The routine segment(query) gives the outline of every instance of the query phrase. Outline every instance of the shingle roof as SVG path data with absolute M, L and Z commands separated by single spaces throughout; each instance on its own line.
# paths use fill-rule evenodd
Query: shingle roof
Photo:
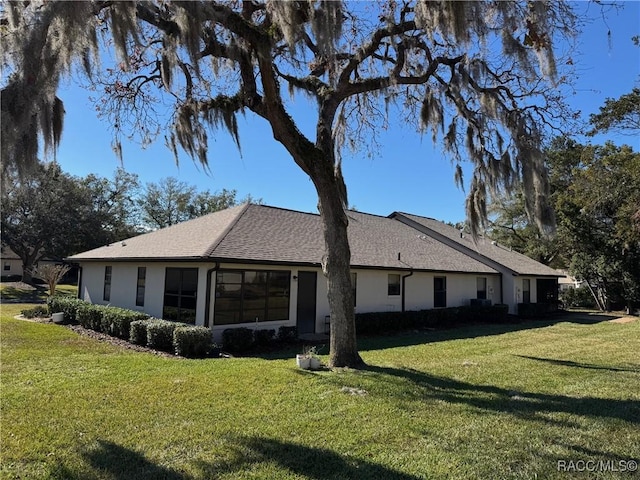
M 233 260 L 242 261 L 308 264 L 320 264 L 324 253 L 324 246 L 321 220 L 319 215 L 260 205 L 247 204 L 211 214 L 196 219 L 110 245 L 72 256 L 71 261 L 93 260 L 174 259 Z M 494 269 L 394 219 L 350 211 L 348 232 L 352 256 L 352 266 L 403 269 L 483 273 L 497 273 Z
M 206 258 L 210 252 L 247 207 L 247 205 L 240 205 L 145 234 L 71 256 L 67 259 L 71 261 L 106 259 L 120 260 L 131 259 L 183 259 Z
M 470 234 L 461 234 L 456 228 L 434 219 L 400 212 L 394 212 L 389 218 L 395 218 L 402 216 L 414 221 L 422 227 L 432 231 L 465 248 L 473 251 L 511 270 L 515 273 L 521 275 L 550 276 L 563 276 L 555 270 L 532 259 L 486 238 L 480 237 L 475 244 Z M 427 230 L 422 231 L 428 234 Z

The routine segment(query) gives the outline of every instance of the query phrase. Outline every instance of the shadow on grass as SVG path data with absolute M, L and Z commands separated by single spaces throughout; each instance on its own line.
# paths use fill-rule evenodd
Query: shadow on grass
M 221 475 L 231 475 L 242 472 L 256 471 L 258 464 L 276 464 L 278 468 L 310 479 L 361 479 L 418 480 L 416 477 L 367 461 L 341 455 L 331 450 L 297 444 L 269 438 L 255 437 L 227 437 L 228 450 L 234 454 L 231 460 L 212 461 L 204 460 L 196 461 L 193 467 L 200 472 L 195 476 L 155 464 L 139 453 L 109 441 L 99 440 L 99 446 L 83 454 L 92 469 L 93 476 L 86 472 L 76 473 L 63 466 L 58 466 L 51 474 L 51 478 L 71 480 L 79 479 L 108 478 L 115 480 L 189 480 L 217 478 Z
M 509 390 L 491 385 L 479 385 L 438 376 L 411 369 L 369 366 L 366 370 L 378 374 L 375 381 L 392 383 L 391 391 L 398 391 L 402 392 L 413 391 L 419 398 L 439 400 L 451 403 L 468 405 L 487 411 L 506 413 L 520 417 L 554 423 L 561 423 L 549 418 L 546 414 L 565 413 L 586 417 L 619 419 L 634 424 L 640 424 L 640 401 L 589 397 L 575 397 Z
M 320 480 L 325 479 L 417 480 L 419 478 L 381 465 L 353 457 L 344 456 L 326 448 L 312 447 L 270 438 L 258 437 L 241 437 L 229 440 L 237 445 L 236 457 L 235 461 L 216 464 L 201 464 L 200 468 L 205 478 L 212 478 L 223 473 L 228 474 L 255 469 L 255 464 L 275 464 L 279 467 L 301 477 Z
M 114 480 L 154 480 L 158 479 L 169 480 L 189 480 L 193 478 L 182 473 L 153 463 L 141 454 L 130 449 L 106 440 L 98 440 L 98 446 L 81 454 L 91 467 L 91 472 L 87 472 L 86 468 L 76 471 L 64 465 L 57 465 L 50 473 L 49 478 L 63 480 L 91 480 L 99 478 L 108 478 Z
M 3 286 L 0 292 L 0 300 L 3 303 L 44 303 L 46 300 L 46 293 L 47 291 L 45 287 L 37 287 L 33 289 L 28 289 L 18 288 L 11 286 Z
M 554 365 L 585 369 L 600 370 L 604 370 L 614 372 L 627 372 L 640 373 L 640 366 L 634 367 L 621 367 L 601 365 L 562 360 L 520 355 L 514 355 L 517 357 L 542 362 L 549 363 Z
M 623 316 L 611 313 L 573 312 L 561 312 L 549 318 L 537 320 L 522 320 L 515 317 L 513 323 L 495 324 L 478 324 L 455 327 L 447 329 L 421 330 L 416 330 L 372 336 L 358 336 L 358 351 L 371 351 L 425 344 L 436 342 L 499 335 L 507 333 L 548 327 L 563 322 L 590 325 L 619 318 Z M 295 358 L 295 354 L 302 352 L 303 342 L 295 345 L 261 352 L 254 352 L 248 355 L 269 360 L 278 360 Z M 328 353 L 328 342 L 324 341 L 321 346 L 324 350 L 318 352 L 322 354 Z

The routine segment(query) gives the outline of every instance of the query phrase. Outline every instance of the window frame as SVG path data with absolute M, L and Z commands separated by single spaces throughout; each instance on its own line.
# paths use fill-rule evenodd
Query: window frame
M 169 318 L 168 320 L 189 324 L 195 324 L 197 311 L 197 294 L 199 279 L 199 268 L 195 267 L 165 267 L 165 279 L 163 301 L 163 318 L 167 319 L 167 309 L 171 308 L 175 309 L 177 313 L 176 318 Z M 195 287 L 193 290 L 193 295 L 184 294 L 185 280 L 185 273 L 195 273 Z M 167 290 L 169 274 L 179 272 L 178 288 L 177 293 L 169 292 Z M 177 306 L 167 305 L 167 297 L 173 298 L 177 299 Z M 190 319 L 185 321 L 183 312 L 194 312 L 189 317 Z M 185 300 L 194 305 L 193 308 L 183 306 Z
M 476 277 L 476 284 L 477 294 L 476 298 L 478 299 L 485 300 L 489 297 L 487 297 L 488 290 L 487 283 L 487 277 Z M 481 280 L 484 284 L 483 286 L 484 288 L 482 290 L 480 284 Z
M 522 281 L 522 303 L 528 304 L 531 303 L 531 280 L 527 278 L 523 278 Z M 524 288 L 526 284 L 527 288 Z
M 112 265 L 107 265 L 109 266 L 105 266 L 104 273 L 103 296 L 103 301 L 110 301 L 111 292 L 112 274 Z
M 291 292 L 291 270 L 245 269 L 221 269 L 216 272 L 215 287 L 215 299 L 213 321 L 213 325 L 230 326 L 241 324 L 254 323 L 286 322 L 290 320 Z M 264 284 L 252 282 L 248 277 L 256 280 L 264 275 Z M 232 277 L 227 281 L 222 281 L 225 275 Z M 222 306 L 222 302 L 226 302 L 231 308 Z M 237 280 L 233 281 L 233 275 L 238 275 Z M 226 290 L 227 286 L 233 289 Z
M 433 290 L 434 296 L 434 308 L 447 308 L 447 276 L 434 276 Z M 437 284 L 436 280 L 442 280 L 443 288 L 437 290 Z
M 144 306 L 145 301 L 146 281 L 146 267 L 138 267 L 137 273 L 136 286 L 136 293 L 135 306 Z
M 388 287 L 387 292 L 388 296 L 400 296 L 401 292 L 401 274 L 394 274 L 390 273 L 388 276 Z M 391 281 L 393 276 L 393 282 Z M 397 282 L 395 281 L 397 278 Z

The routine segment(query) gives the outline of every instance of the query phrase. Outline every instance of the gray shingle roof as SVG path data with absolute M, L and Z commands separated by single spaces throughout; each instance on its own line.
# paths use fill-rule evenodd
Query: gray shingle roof
M 394 217 L 403 216 L 434 232 L 463 247 L 471 250 L 493 261 L 502 265 L 520 275 L 549 276 L 562 276 L 557 271 L 526 256 L 517 252 L 511 250 L 506 247 L 494 242 L 486 238 L 480 237 L 475 244 L 470 234 L 465 234 L 461 237 L 460 233 L 456 228 L 434 219 L 405 213 L 396 212 L 389 217 Z
M 211 214 L 199 218 L 69 257 L 70 261 L 97 260 L 147 260 L 179 259 L 226 260 L 304 264 L 320 264 L 324 253 L 324 246 L 320 215 L 258 205 L 247 204 Z M 494 269 L 394 219 L 350 211 L 348 231 L 354 267 L 369 267 L 481 273 L 497 273 Z

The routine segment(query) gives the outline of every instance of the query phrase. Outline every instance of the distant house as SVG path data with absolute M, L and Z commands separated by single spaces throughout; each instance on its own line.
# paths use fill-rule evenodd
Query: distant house
M 2 266 L 1 277 L 14 277 L 18 278 L 23 276 L 23 263 L 21 258 L 9 247 L 3 244 L 0 248 L 0 262 Z M 40 260 L 39 264 L 52 264 L 61 263 L 49 258 Z
M 320 215 L 260 205 L 245 204 L 69 257 L 68 261 L 80 264 L 79 296 L 90 302 L 143 310 L 153 316 L 211 327 L 216 337 L 226 328 L 240 326 L 276 329 L 280 326 L 297 326 L 299 333 L 325 332 L 330 312 L 321 267 L 324 249 Z M 352 255 L 351 266 L 356 312 L 416 310 L 465 305 L 478 302 L 507 303 L 514 314 L 519 302 L 547 301 L 550 290 L 557 292 L 557 272 L 528 258 L 495 245 L 480 243 L 477 247 L 467 238 L 457 239 L 457 230 L 433 220 L 397 212 L 386 217 L 350 211 L 348 232 Z

